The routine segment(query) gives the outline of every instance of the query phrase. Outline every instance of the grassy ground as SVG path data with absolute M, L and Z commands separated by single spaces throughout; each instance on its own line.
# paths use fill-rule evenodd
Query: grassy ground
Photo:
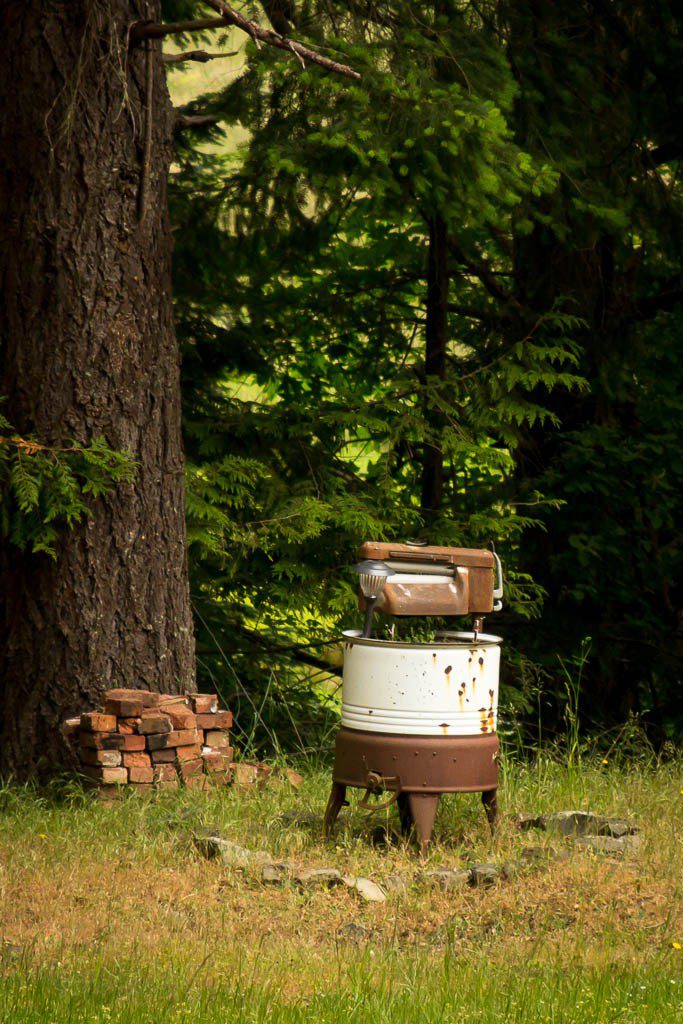
M 516 879 L 487 890 L 466 889 L 449 894 L 426 886 L 412 850 L 401 844 L 382 849 L 372 846 L 372 829 L 387 818 L 349 810 L 333 842 L 321 841 L 320 824 L 329 779 L 325 772 L 309 772 L 299 792 L 280 782 L 262 791 L 184 792 L 104 804 L 76 789 L 47 795 L 9 787 L 0 793 L 0 1021 L 27 1022 L 271 1022 L 494 1022 L 681 1022 L 683 1013 L 683 875 L 683 768 L 679 765 L 585 766 L 571 769 L 543 759 L 533 766 L 508 765 L 504 773 L 503 825 L 497 838 L 490 839 L 476 797 L 448 798 L 439 815 L 436 844 L 427 867 L 478 860 L 511 861 L 529 846 L 541 847 Z M 409 882 L 406 893 L 380 905 L 362 905 L 346 889 L 301 893 L 294 886 L 263 888 L 256 875 L 235 873 L 200 856 L 191 839 L 196 826 L 214 826 L 239 842 L 309 866 L 329 864 L 379 880 L 399 874 Z M 562 854 L 562 840 L 515 831 L 513 813 L 579 807 L 635 818 L 645 838 L 635 860 L 600 859 L 580 851 Z

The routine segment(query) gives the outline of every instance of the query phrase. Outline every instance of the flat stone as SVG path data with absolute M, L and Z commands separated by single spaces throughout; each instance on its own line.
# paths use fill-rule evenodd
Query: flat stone
M 471 879 L 471 872 L 467 869 L 460 869 L 443 868 L 432 870 L 425 872 L 424 876 L 430 884 L 437 886 L 448 891 L 459 889 L 468 884 Z
M 394 874 L 389 876 L 383 880 L 383 888 L 389 893 L 397 895 L 405 895 L 408 890 L 408 885 L 407 881 L 403 876 Z
M 470 866 L 469 879 L 471 885 L 475 887 L 484 887 L 493 885 L 500 879 L 500 872 L 497 866 L 491 863 L 478 863 Z
M 339 937 L 356 943 L 360 943 L 367 940 L 371 934 L 368 929 L 361 925 L 354 922 L 350 922 L 342 926 L 338 931 Z
M 602 836 L 610 836 L 616 838 L 620 838 L 632 835 L 638 832 L 638 827 L 632 822 L 626 819 L 606 817 L 600 820 L 598 828 L 595 834 Z
M 527 831 L 536 828 L 543 828 L 541 816 L 527 813 L 519 813 L 514 816 L 514 822 L 517 829 L 523 831 Z
M 382 903 L 386 902 L 386 895 L 382 888 L 370 879 L 362 877 L 350 878 L 352 877 L 344 877 L 343 880 L 345 884 L 365 902 Z
M 341 873 L 338 869 L 330 867 L 316 868 L 301 870 L 294 877 L 296 882 L 306 888 L 323 887 L 327 887 L 344 884 L 344 879 Z
M 261 870 L 261 881 L 266 884 L 282 884 L 291 872 L 291 865 L 286 861 L 274 862 L 269 861 L 263 864 Z
M 577 810 L 564 810 L 542 815 L 540 819 L 541 827 L 547 831 L 556 833 L 565 836 L 573 836 L 595 834 L 601 820 L 598 816 L 589 811 Z
M 207 859 L 219 858 L 226 867 L 243 869 L 251 867 L 271 860 L 271 855 L 264 851 L 253 851 L 242 846 L 217 834 L 208 832 L 195 834 L 195 844 Z
M 577 837 L 574 844 L 577 848 L 589 850 L 592 852 L 605 855 L 622 856 L 627 853 L 636 853 L 641 844 L 641 837 L 634 835 L 626 835 L 619 838 L 605 835 Z

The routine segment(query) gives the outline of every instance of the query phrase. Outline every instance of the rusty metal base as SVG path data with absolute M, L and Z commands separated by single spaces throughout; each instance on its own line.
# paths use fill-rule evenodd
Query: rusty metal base
M 391 793 L 391 799 L 383 805 L 396 801 L 404 834 L 415 833 L 422 853 L 426 851 L 430 840 L 440 794 L 459 792 L 480 792 L 490 826 L 495 827 L 497 811 L 498 763 L 499 742 L 496 734 L 467 737 L 435 737 L 394 735 L 364 732 L 342 727 L 337 735 L 332 788 L 325 815 L 325 831 L 330 832 L 346 799 L 346 787 L 364 788 L 370 793 Z

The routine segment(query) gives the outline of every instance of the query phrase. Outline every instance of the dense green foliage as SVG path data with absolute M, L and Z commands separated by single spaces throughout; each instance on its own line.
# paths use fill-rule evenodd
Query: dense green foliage
M 70 527 L 88 517 L 91 501 L 107 493 L 120 482 L 132 480 L 135 464 L 128 453 L 111 450 L 100 436 L 84 447 L 73 443 L 63 447 L 48 447 L 36 439 L 18 436 L 6 418 L 0 415 L 0 533 L 19 547 L 56 557 L 55 544 L 60 526 Z
M 507 610 L 496 627 L 508 640 L 507 692 L 523 712 L 540 702 L 562 712 L 564 664 L 592 637 L 582 699 L 591 725 L 619 722 L 631 711 L 643 716 L 660 739 L 681 728 L 672 700 L 679 684 L 681 543 L 675 527 L 681 512 L 681 196 L 677 172 L 681 23 L 667 4 L 604 4 L 310 3 L 286 5 L 293 35 L 343 57 L 363 74 L 360 84 L 336 78 L 275 52 L 249 46 L 243 72 L 196 106 L 222 118 L 208 149 L 195 134 L 184 137 L 173 182 L 178 320 L 185 349 L 186 431 L 191 462 L 189 500 L 193 581 L 202 670 L 232 691 L 238 679 L 276 715 L 293 699 L 295 679 L 310 693 L 310 665 L 326 661 L 323 643 L 356 617 L 348 567 L 361 539 L 426 535 L 433 543 L 496 544 L 506 564 Z M 234 154 L 230 126 L 248 131 L 248 141 Z

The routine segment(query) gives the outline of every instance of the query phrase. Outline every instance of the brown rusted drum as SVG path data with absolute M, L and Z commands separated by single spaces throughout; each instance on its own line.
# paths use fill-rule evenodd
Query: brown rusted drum
M 346 786 L 366 787 L 369 772 L 391 779 L 397 779 L 396 787 L 399 792 L 446 793 L 467 792 L 480 792 L 497 789 L 499 742 L 497 734 L 461 737 L 410 736 L 363 732 L 342 727 L 337 735 L 333 775 L 334 781 Z

